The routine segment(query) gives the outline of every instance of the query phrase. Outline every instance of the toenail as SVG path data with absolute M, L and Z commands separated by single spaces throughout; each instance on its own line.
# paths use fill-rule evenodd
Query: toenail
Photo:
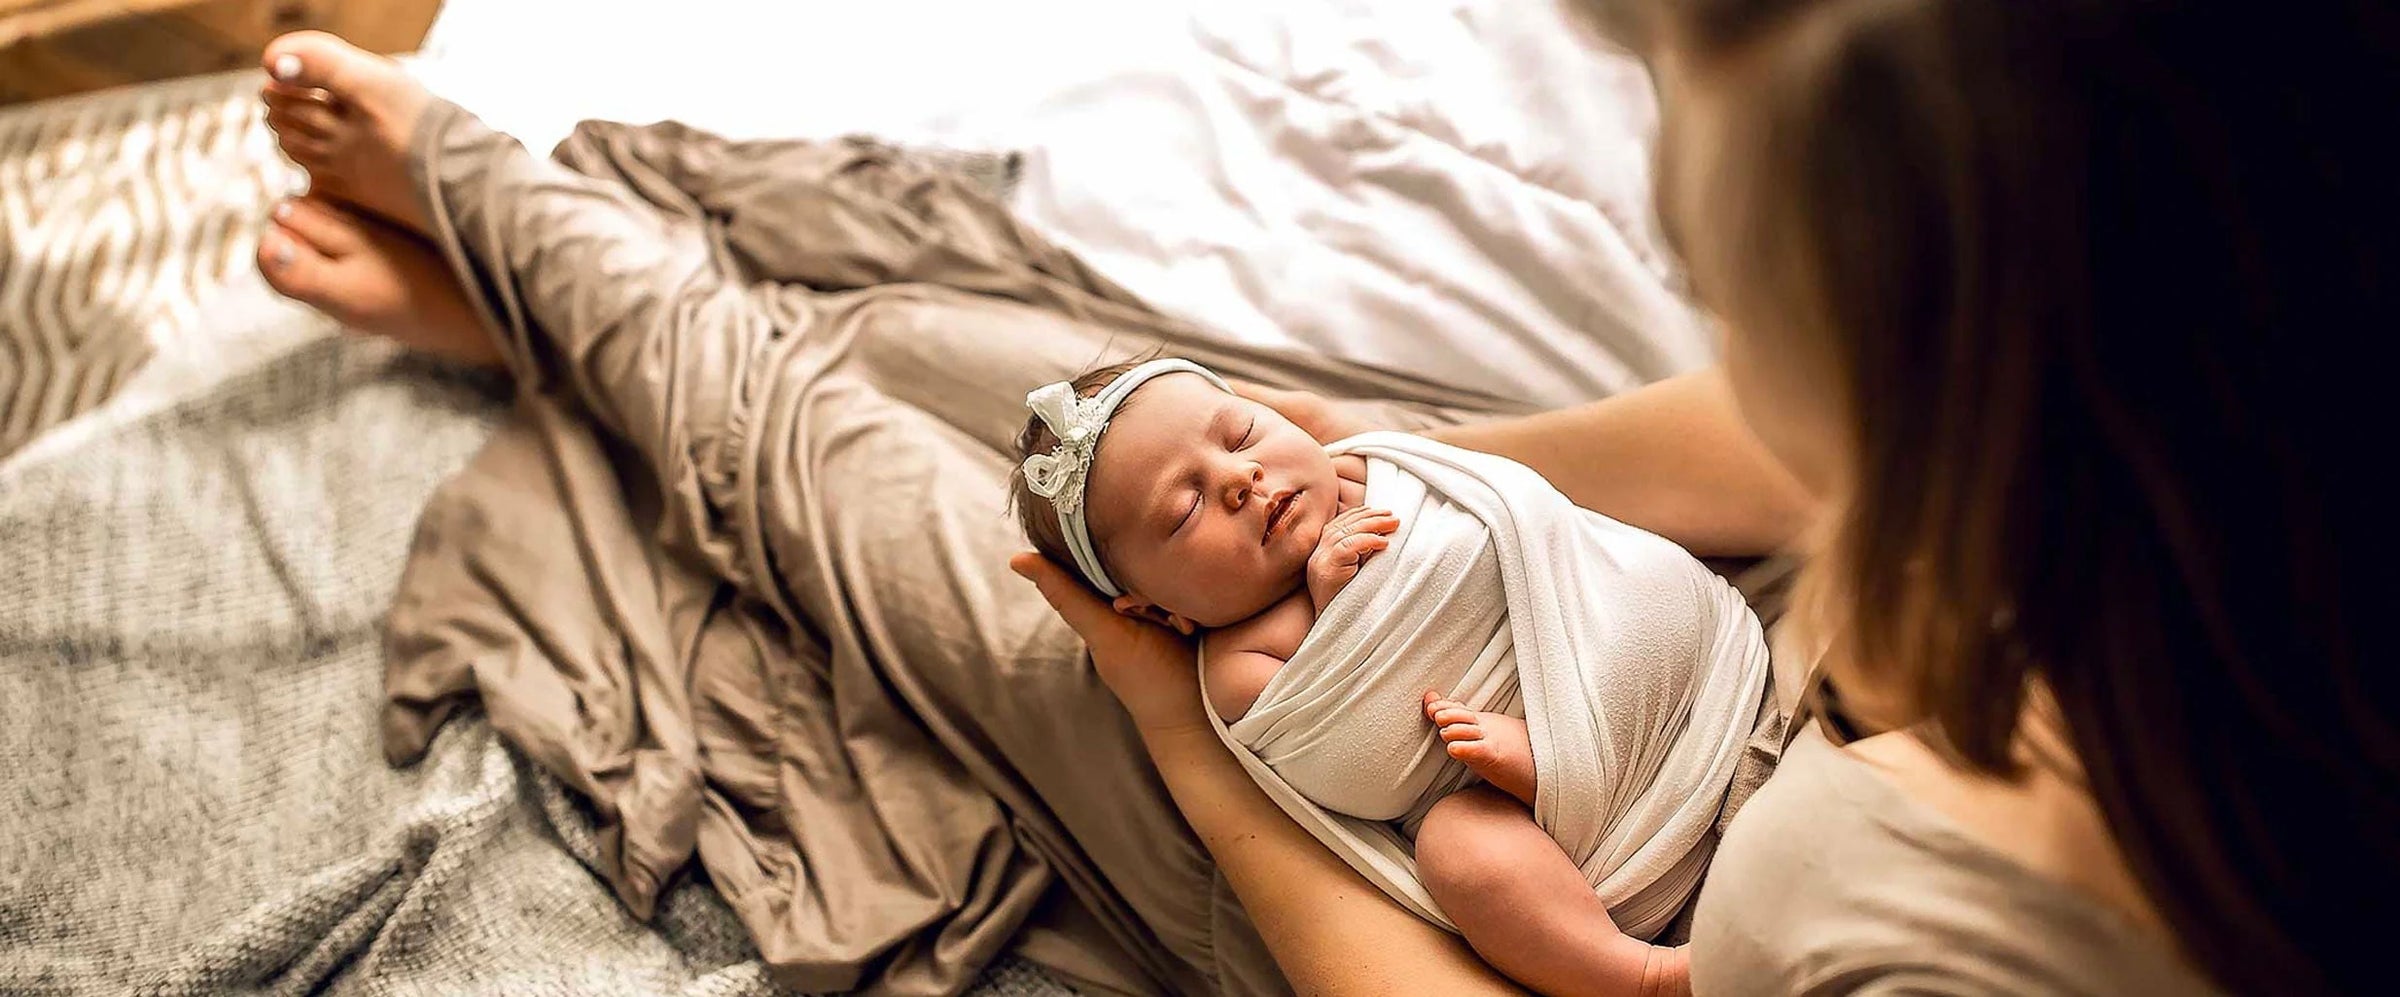
M 273 217 L 279 220 L 288 219 L 293 211 L 291 202 L 284 201 L 276 204 L 273 210 Z
M 274 267 L 281 268 L 287 266 L 291 263 L 294 255 L 292 246 L 287 243 L 280 243 L 270 252 L 270 261 Z
M 276 78 L 287 82 L 296 79 L 301 70 L 301 62 L 298 56 L 291 54 L 286 54 L 277 58 L 273 65 L 273 74 Z

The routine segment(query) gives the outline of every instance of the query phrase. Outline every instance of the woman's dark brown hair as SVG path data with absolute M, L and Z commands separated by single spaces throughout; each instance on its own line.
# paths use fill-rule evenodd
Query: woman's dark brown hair
M 2384 935 L 2400 927 L 2400 672 L 2393 667 L 2395 504 L 2378 482 L 2392 477 L 2395 369 L 2382 346 L 2400 324 L 2400 28 L 2391 9 L 2368 3 L 2243 4 L 2029 0 L 1661 0 L 1635 5 L 1586 2 L 1598 19 L 1718 88 L 1728 120 L 1704 177 L 1661 166 L 1661 204 L 1701 296 L 1746 337 L 1781 337 L 1826 358 L 1849 424 L 1850 489 L 1817 573 L 1847 676 L 1890 691 L 1936 746 L 1966 768 L 2007 777 L 2020 769 L 2027 702 L 2051 701 L 2118 846 L 2188 956 L 2232 990 L 2262 993 L 2381 990 L 2393 985 Z

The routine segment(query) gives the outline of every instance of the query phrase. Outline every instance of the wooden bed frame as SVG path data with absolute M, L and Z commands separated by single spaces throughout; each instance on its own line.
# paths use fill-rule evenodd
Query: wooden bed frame
M 334 32 L 379 53 L 413 51 L 419 46 L 439 9 L 440 0 L 0 0 L 0 105 L 66 95 L 125 84 L 253 66 L 266 41 L 285 31 L 315 27 Z

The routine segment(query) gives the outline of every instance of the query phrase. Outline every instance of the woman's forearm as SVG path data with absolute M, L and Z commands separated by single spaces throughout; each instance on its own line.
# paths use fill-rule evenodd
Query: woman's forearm
M 1796 539 L 1814 516 L 1813 503 L 1801 485 L 1766 450 L 1744 424 L 1720 369 L 1710 368 L 1579 407 L 1511 419 L 1445 428 L 1430 434 L 1446 443 L 1509 457 L 1540 472 L 1578 504 L 1669 538 L 1700 556 L 1754 556 L 1774 552 Z
M 1259 789 L 1210 727 L 1201 726 L 1145 733 L 1145 741 L 1174 799 L 1239 898 L 1295 991 L 1308 994 L 1442 993 L 1454 996 L 1522 993 L 1478 958 L 1460 938 L 1424 922 L 1385 896 L 1297 825 Z

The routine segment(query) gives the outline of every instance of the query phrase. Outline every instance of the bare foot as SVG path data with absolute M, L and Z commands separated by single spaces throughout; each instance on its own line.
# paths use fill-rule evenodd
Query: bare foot
M 1535 800 L 1536 770 L 1526 721 L 1505 714 L 1473 711 L 1460 703 L 1442 698 L 1438 692 L 1427 692 L 1424 698 L 1425 715 L 1439 730 L 1448 754 L 1490 785 L 1530 806 Z
M 354 330 L 387 336 L 407 346 L 467 363 L 497 366 L 502 358 L 451 272 L 430 246 L 390 225 L 352 214 L 313 196 L 277 204 L 272 227 L 260 239 L 258 261 L 262 275 L 275 291 L 316 308 Z
M 271 80 L 262 90 L 269 126 L 275 131 L 281 151 L 310 174 L 311 192 L 372 212 L 417 234 L 428 232 L 428 223 L 407 164 L 410 139 L 431 97 L 391 59 L 369 53 L 323 31 L 303 31 L 281 35 L 268 45 L 262 58 Z

